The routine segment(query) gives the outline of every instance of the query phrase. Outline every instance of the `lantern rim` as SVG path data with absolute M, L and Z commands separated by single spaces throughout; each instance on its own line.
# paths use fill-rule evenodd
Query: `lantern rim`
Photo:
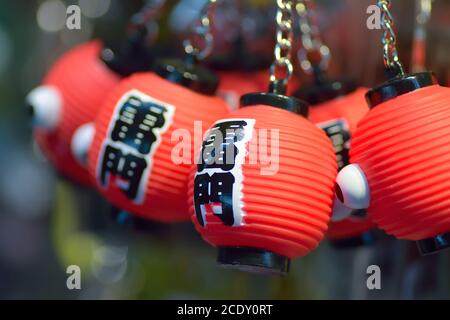
M 274 93 L 259 92 L 255 93 L 251 93 L 244 95 L 240 98 L 240 107 L 249 107 L 259 105 L 265 105 L 282 109 L 295 113 L 302 116 L 306 118 L 308 115 L 309 104 L 304 101 L 296 98 L 278 94 Z
M 438 85 L 438 82 L 433 72 L 423 72 L 395 78 L 388 81 L 370 90 L 366 94 L 366 101 L 368 102 L 369 108 L 373 108 L 382 103 L 395 98 L 404 94 L 409 93 L 422 88 L 434 85 Z

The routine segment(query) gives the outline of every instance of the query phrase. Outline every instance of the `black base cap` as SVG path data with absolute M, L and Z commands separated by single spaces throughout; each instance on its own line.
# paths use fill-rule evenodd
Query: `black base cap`
M 370 90 L 366 94 L 366 99 L 369 105 L 369 108 L 372 108 L 382 103 L 399 96 L 416 90 L 422 88 L 429 86 L 438 84 L 437 80 L 432 72 L 423 72 L 410 75 L 401 76 L 390 80 L 386 82 L 381 85 Z
M 434 237 L 421 240 L 420 240 L 416 242 L 420 253 L 422 255 L 427 255 L 439 252 L 440 251 L 445 249 L 450 248 L 450 233 L 446 233 L 444 234 L 438 235 Z
M 304 117 L 308 117 L 308 105 L 307 103 L 296 98 L 283 95 L 275 93 L 268 93 L 260 92 L 258 93 L 251 93 L 244 95 L 240 98 L 240 103 L 241 107 L 248 107 L 258 105 L 265 105 L 283 109 L 300 115 Z
M 356 90 L 357 86 L 356 82 L 348 78 L 343 78 L 339 79 L 325 79 L 312 84 L 306 85 L 302 85 L 294 94 L 295 97 L 303 100 L 307 102 L 312 105 L 319 104 L 348 94 Z
M 167 80 L 181 85 L 199 93 L 207 95 L 214 95 L 218 87 L 219 82 L 217 76 L 209 70 L 195 63 L 195 61 L 172 59 L 164 59 L 156 62 L 153 68 L 156 74 Z
M 373 232 L 369 231 L 364 233 L 359 236 L 348 238 L 330 240 L 330 243 L 333 248 L 340 249 L 351 249 L 355 248 L 374 244 L 375 240 L 375 236 Z
M 289 272 L 290 264 L 290 259 L 284 256 L 271 252 L 260 249 L 244 247 L 219 247 L 218 263 L 225 267 L 246 272 L 268 275 L 285 275 Z

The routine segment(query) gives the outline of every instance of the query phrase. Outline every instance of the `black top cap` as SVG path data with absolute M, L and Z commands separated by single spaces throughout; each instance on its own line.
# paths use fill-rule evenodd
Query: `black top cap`
M 207 95 L 214 95 L 217 89 L 219 82 L 217 76 L 207 69 L 194 63 L 176 59 L 166 59 L 157 61 L 153 68 L 156 74 L 167 80 L 181 85 L 194 91 Z
M 372 108 L 384 102 L 402 95 L 416 90 L 425 87 L 438 84 L 437 80 L 432 72 L 423 72 L 421 73 L 413 74 L 395 78 L 388 81 L 379 86 L 374 88 L 370 90 L 366 93 L 366 99 L 369 105 L 369 108 Z
M 100 58 L 110 69 L 124 77 L 128 76 L 136 72 L 150 70 L 153 62 L 157 54 L 155 50 L 149 46 L 145 40 L 146 35 L 143 31 L 139 30 L 129 37 L 125 44 L 114 44 L 110 43 L 106 45 L 104 49 L 102 50 Z
M 307 102 L 313 105 L 319 104 L 336 98 L 350 93 L 356 90 L 357 86 L 355 81 L 345 78 L 340 79 L 325 79 L 321 81 L 308 85 L 304 85 L 295 92 L 294 96 Z
M 283 95 L 275 93 L 268 93 L 260 92 L 258 93 L 251 93 L 241 96 L 240 103 L 241 107 L 245 107 L 257 105 L 266 105 L 282 109 L 293 112 L 300 115 L 304 117 L 308 117 L 308 104 L 305 102 L 296 98 Z

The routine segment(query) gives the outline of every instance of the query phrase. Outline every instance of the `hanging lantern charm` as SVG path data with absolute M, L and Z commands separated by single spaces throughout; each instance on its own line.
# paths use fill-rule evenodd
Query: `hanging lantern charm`
M 88 186 L 92 186 L 92 180 L 85 167 L 85 157 L 87 152 L 82 146 L 91 139 L 86 135 L 87 131 L 78 135 L 81 143 L 72 143 L 73 136 L 79 127 L 94 121 L 98 111 L 108 93 L 119 83 L 121 78 L 135 71 L 149 69 L 151 60 L 154 56 L 146 41 L 146 34 L 145 24 L 155 16 L 156 12 L 147 16 L 137 24 L 139 32 L 131 32 L 126 42 L 121 44 L 120 54 L 106 47 L 99 41 L 91 41 L 80 45 L 70 50 L 57 60 L 44 79 L 43 84 L 30 92 L 26 99 L 32 117 L 33 135 L 40 148 L 52 164 L 61 175 L 75 182 Z M 141 13 L 147 12 L 148 8 L 144 7 Z
M 450 116 L 450 89 L 439 86 L 433 74 L 429 72 L 405 75 L 396 50 L 392 18 L 389 12 L 390 1 L 379 1 L 378 3 L 383 13 L 384 34 L 383 39 L 385 64 L 389 75 L 394 76 L 389 81 L 369 91 L 366 96 L 371 110 L 359 123 L 353 138 L 350 159 L 351 164 L 340 172 L 337 179 L 337 195 L 345 205 L 355 209 L 368 208 L 369 215 L 379 227 L 396 238 L 417 241 L 421 254 L 428 254 L 450 247 L 450 127 L 448 123 Z
M 297 54 L 300 66 L 304 73 L 312 77 L 312 82 L 303 84 L 294 91 L 294 96 L 307 102 L 311 105 L 309 119 L 325 132 L 332 142 L 335 149 L 339 171 L 348 163 L 352 132 L 356 129 L 357 122 L 366 114 L 368 110 L 364 95 L 367 89 L 357 87 L 356 82 L 347 77 L 331 78 L 327 75 L 328 66 L 331 59 L 331 50 L 323 43 L 318 23 L 317 13 L 313 1 L 303 0 L 297 3 L 296 8 L 299 19 L 299 26 L 302 45 Z M 351 210 L 335 198 L 332 219 L 327 235 L 334 247 L 344 248 L 373 243 L 370 229 L 374 228 L 373 222 L 369 219 L 365 210 Z
M 215 95 L 218 84 L 217 78 L 208 70 L 199 65 L 197 61 L 205 58 L 212 48 L 213 38 L 210 32 L 208 14 L 210 7 L 215 1 L 210 1 L 201 12 L 200 19 L 203 27 L 198 29 L 196 35 L 205 38 L 205 47 L 201 48 L 196 46 L 190 41 L 185 42 L 186 60 L 167 59 L 159 60 L 155 65 L 152 72 L 137 73 L 123 80 L 108 96 L 95 121 L 95 134 L 88 152 L 88 164 L 89 170 L 101 194 L 118 208 L 143 218 L 166 222 L 176 222 L 190 219 L 186 203 L 187 184 L 190 166 L 193 161 L 193 148 L 197 131 L 206 130 L 213 121 L 227 112 L 228 107 L 224 100 Z
M 290 259 L 305 255 L 316 247 L 324 235 L 330 218 L 336 172 L 336 161 L 331 143 L 323 132 L 306 119 L 308 108 L 307 104 L 297 99 L 284 95 L 293 68 L 290 58 L 292 38 L 292 17 L 293 1 L 279 0 L 278 5 L 277 22 L 278 29 L 274 63 L 270 69 L 270 93 L 252 93 L 242 96 L 240 109 L 219 120 L 210 128 L 199 153 L 199 163 L 193 169 L 189 186 L 189 199 L 192 210 L 192 219 L 197 229 L 204 239 L 219 249 L 218 262 L 223 266 L 245 271 L 267 274 L 284 275 L 289 271 Z M 259 157 L 264 150 L 271 150 L 272 160 L 269 167 Z

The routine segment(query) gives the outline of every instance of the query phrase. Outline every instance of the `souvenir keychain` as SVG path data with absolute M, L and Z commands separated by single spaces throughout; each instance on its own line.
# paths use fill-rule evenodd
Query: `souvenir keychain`
M 351 135 L 355 130 L 358 122 L 369 110 L 365 98 L 366 88 L 358 88 L 355 82 L 348 78 L 331 79 L 326 75 L 331 55 L 330 49 L 323 43 L 317 21 L 317 14 L 313 0 L 302 0 L 297 3 L 296 8 L 299 19 L 299 26 L 302 46 L 298 52 L 298 58 L 301 69 L 313 78 L 313 84 L 305 84 L 295 91 L 295 96 L 306 101 L 311 104 L 309 116 L 310 120 L 325 131 L 334 145 L 339 170 L 348 164 Z M 374 239 L 371 231 L 374 226 L 373 222 L 368 218 L 365 210 L 352 210 L 342 205 L 341 201 L 335 201 L 332 219 L 327 235 L 335 247 L 346 247 L 372 243 Z
M 218 84 L 217 76 L 197 63 L 208 56 L 213 46 L 213 36 L 210 31 L 210 10 L 216 0 L 210 0 L 204 7 L 198 18 L 201 25 L 194 27 L 194 37 L 202 39 L 203 47 L 197 47 L 190 38 L 184 42 L 185 60 L 161 60 L 156 63 L 152 72 L 137 73 L 121 81 L 105 100 L 95 122 L 91 127 L 92 143 L 83 145 L 83 149 L 88 150 L 88 169 L 100 193 L 116 207 L 140 217 L 165 222 L 174 222 L 190 219 L 186 203 L 187 183 L 190 166 L 193 161 L 193 147 L 197 138 L 201 142 L 203 130 L 206 130 L 213 121 L 227 112 L 228 107 L 225 101 L 215 95 Z
M 392 16 L 389 10 L 391 1 L 379 0 L 378 5 L 382 13 L 384 62 L 389 80 L 365 94 L 371 110 L 360 122 L 352 140 L 350 155 L 351 165 L 346 166 L 339 174 L 337 180 L 337 196 L 345 205 L 355 209 L 367 209 L 369 215 L 380 228 L 399 239 L 417 241 L 421 254 L 428 254 L 450 247 L 450 107 L 450 89 L 440 86 L 431 71 L 406 75 L 398 56 Z
M 60 174 L 83 185 L 91 185 L 89 173 L 78 163 L 76 157 L 82 158 L 86 156 L 78 153 L 74 156 L 71 149 L 71 141 L 74 131 L 81 125 L 94 119 L 100 105 L 107 93 L 118 84 L 121 78 L 140 69 L 150 68 L 152 52 L 146 40 L 148 36 L 146 24 L 155 18 L 163 2 L 159 1 L 150 2 L 155 5 L 146 5 L 131 21 L 132 30 L 128 35 L 128 39 L 118 51 L 103 46 L 101 41 L 95 40 L 79 45 L 63 55 L 53 66 L 43 80 L 43 84 L 30 92 L 26 99 L 32 117 L 33 135 L 42 151 Z M 89 133 L 84 132 L 80 138 L 88 137 Z
M 292 43 L 292 21 L 294 1 L 278 0 L 276 17 L 277 33 L 275 51 L 275 60 L 270 69 L 270 92 L 249 93 L 241 98 L 241 108 L 216 121 L 209 131 L 199 151 L 199 163 L 193 167 L 189 187 L 189 200 L 192 211 L 192 220 L 203 239 L 219 249 L 218 262 L 224 266 L 244 271 L 281 275 L 286 274 L 289 269 L 290 259 L 306 255 L 317 246 L 325 234 L 330 217 L 334 190 L 334 180 L 337 173 L 337 166 L 332 145 L 325 133 L 306 119 L 308 106 L 305 102 L 285 95 L 289 78 L 294 70 L 290 58 Z

